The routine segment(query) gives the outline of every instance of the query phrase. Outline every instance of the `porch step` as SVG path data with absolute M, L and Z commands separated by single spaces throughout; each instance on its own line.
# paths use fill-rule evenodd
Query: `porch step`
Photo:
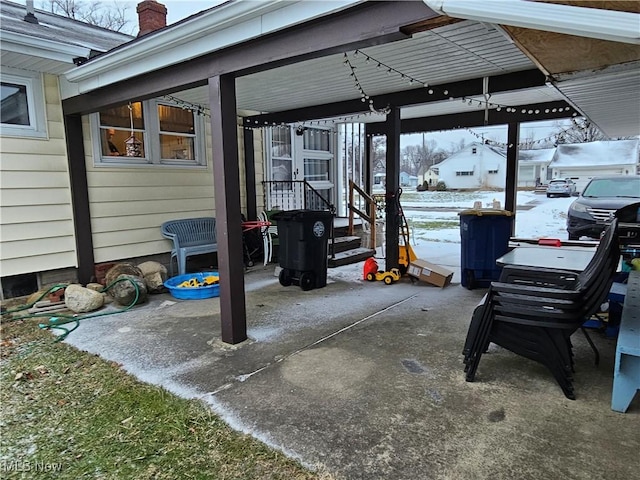
M 370 257 L 374 256 L 376 250 L 365 248 L 360 247 L 356 248 L 335 254 L 334 258 L 329 257 L 328 262 L 328 267 L 332 268 L 355 263 L 365 260 Z
M 361 238 L 357 236 L 344 236 L 340 237 L 336 237 L 334 240 L 334 249 L 335 253 L 338 253 L 357 248 L 361 246 Z M 329 248 L 331 248 L 331 242 L 329 242 Z

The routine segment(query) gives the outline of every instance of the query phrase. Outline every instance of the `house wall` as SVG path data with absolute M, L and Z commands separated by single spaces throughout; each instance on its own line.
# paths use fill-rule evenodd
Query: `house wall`
M 610 165 L 606 166 L 589 166 L 585 167 L 575 166 L 565 166 L 556 168 L 552 168 L 553 179 L 571 178 L 576 184 L 577 191 L 580 192 L 586 187 L 590 179 L 597 176 L 635 174 L 632 167 L 628 165 Z
M 0 167 L 0 222 L 2 233 L 0 240 L 0 270 L 3 277 L 77 266 L 72 209 L 64 127 L 58 80 L 56 76 L 44 74 L 43 81 L 48 138 L 42 139 L 2 137 L 0 144 L 0 153 L 2 160 Z
M 205 216 L 215 216 L 215 206 L 213 176 L 213 166 L 211 156 L 212 143 L 210 123 L 206 121 L 206 147 L 207 167 L 179 168 L 168 166 L 94 166 L 89 117 L 84 117 L 83 124 L 88 186 L 95 259 L 96 263 L 146 256 L 170 252 L 172 243 L 160 235 L 160 227 L 163 222 L 172 219 Z M 245 173 L 244 162 L 243 129 L 239 126 L 238 137 L 241 207 L 246 213 Z M 262 150 L 256 153 L 256 176 L 262 175 Z M 262 143 L 255 138 L 256 149 L 261 149 Z
M 444 181 L 447 187 L 451 189 L 473 189 L 486 187 L 495 188 L 504 188 L 506 184 L 506 160 L 500 155 L 481 146 L 478 146 L 475 155 L 472 151 L 472 147 L 467 147 L 467 149 L 452 156 L 438 164 L 439 172 L 439 180 Z M 459 171 L 474 171 L 473 175 L 459 176 L 455 173 Z M 492 174 L 488 173 L 488 170 L 495 170 L 497 167 L 498 173 Z

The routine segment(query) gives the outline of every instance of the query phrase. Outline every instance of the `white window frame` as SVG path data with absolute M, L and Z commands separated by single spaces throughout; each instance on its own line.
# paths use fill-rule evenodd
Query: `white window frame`
M 185 137 L 194 138 L 194 148 L 195 160 L 175 159 L 161 159 L 160 135 L 168 132 L 160 132 L 160 120 L 158 114 L 158 105 L 166 105 L 181 108 L 172 102 L 154 99 L 141 102 L 145 126 L 144 130 L 135 129 L 136 132 L 142 132 L 144 145 L 145 157 L 128 157 L 124 155 L 116 156 L 104 156 L 102 152 L 101 129 L 99 113 L 90 114 L 90 126 L 93 140 L 92 144 L 94 161 L 94 166 L 136 166 L 149 167 L 196 168 L 205 169 L 207 165 L 205 146 L 206 129 L 204 120 L 201 115 L 193 113 L 195 133 L 193 137 L 184 134 Z M 172 134 L 181 136 L 180 134 L 172 133 Z
M 42 75 L 41 73 L 8 68 L 3 68 L 0 76 L 1 82 L 11 83 L 25 86 L 27 94 L 27 103 L 29 114 L 29 125 L 0 124 L 0 130 L 3 136 L 23 137 L 34 138 L 48 139 L 46 115 L 46 108 Z

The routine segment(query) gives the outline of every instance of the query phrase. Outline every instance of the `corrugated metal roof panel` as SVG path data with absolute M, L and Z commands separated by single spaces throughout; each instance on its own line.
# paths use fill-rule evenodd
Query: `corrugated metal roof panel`
M 640 69 L 638 65 L 634 64 L 625 69 L 611 72 L 595 72 L 585 77 L 564 80 L 554 83 L 558 90 L 605 133 L 614 137 L 640 135 Z

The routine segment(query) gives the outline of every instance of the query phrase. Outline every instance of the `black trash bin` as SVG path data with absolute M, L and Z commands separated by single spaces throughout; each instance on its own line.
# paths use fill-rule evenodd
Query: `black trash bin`
M 284 286 L 295 284 L 299 285 L 302 290 L 309 290 L 326 286 L 328 251 L 328 241 L 330 234 L 333 214 L 327 211 L 305 210 L 293 210 L 289 211 L 283 211 L 273 215 L 273 219 L 277 221 L 280 245 L 278 258 L 281 269 L 279 277 L 280 284 Z
M 496 265 L 496 259 L 507 253 L 514 219 L 510 211 L 495 209 L 472 209 L 460 212 L 461 254 L 461 284 L 469 290 L 479 287 L 486 287 L 493 281 L 498 280 L 502 269 Z

